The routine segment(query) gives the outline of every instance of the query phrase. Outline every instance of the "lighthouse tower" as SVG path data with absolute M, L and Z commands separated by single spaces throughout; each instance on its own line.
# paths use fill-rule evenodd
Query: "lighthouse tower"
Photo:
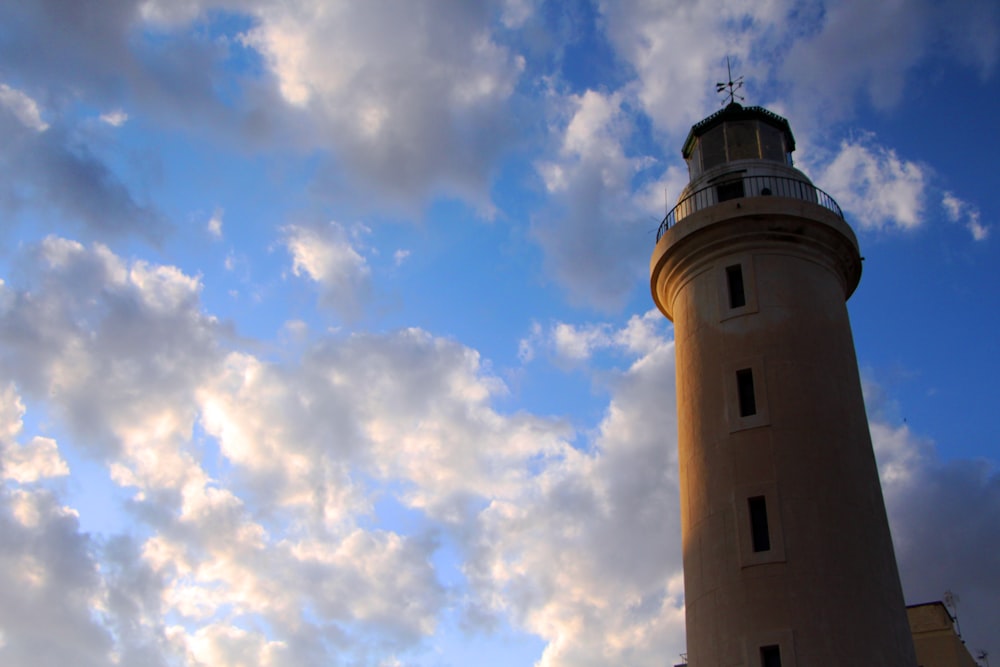
M 658 309 L 674 323 L 679 421 L 679 458 L 688 657 L 691 667 L 836 667 L 849 665 L 915 667 L 915 659 L 865 411 L 846 302 L 859 283 L 862 265 L 857 240 L 835 201 L 792 166 L 793 136 L 787 120 L 761 107 L 744 107 L 734 102 L 693 126 L 682 149 L 691 180 L 661 227 L 651 261 L 651 290 Z

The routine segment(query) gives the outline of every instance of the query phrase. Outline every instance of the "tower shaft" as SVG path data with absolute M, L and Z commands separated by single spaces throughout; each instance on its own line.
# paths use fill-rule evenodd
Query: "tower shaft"
M 651 261 L 651 286 L 657 307 L 674 322 L 679 426 L 678 436 L 688 654 L 691 667 L 774 667 L 858 665 L 912 667 L 916 664 L 866 416 L 846 302 L 860 280 L 861 262 L 857 240 L 833 203 L 797 170 L 760 159 L 726 160 L 705 174 L 693 169 L 694 179 L 682 199 L 684 216 L 660 237 Z

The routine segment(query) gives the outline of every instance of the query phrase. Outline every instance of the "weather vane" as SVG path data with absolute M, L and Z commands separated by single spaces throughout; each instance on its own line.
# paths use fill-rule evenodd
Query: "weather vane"
M 742 88 L 744 84 L 742 74 L 734 81 L 732 76 L 730 59 L 727 54 L 727 66 L 728 82 L 718 82 L 716 85 L 716 93 L 722 93 L 729 97 L 729 104 L 735 103 L 737 99 L 744 102 L 744 96 L 737 94 L 737 91 Z

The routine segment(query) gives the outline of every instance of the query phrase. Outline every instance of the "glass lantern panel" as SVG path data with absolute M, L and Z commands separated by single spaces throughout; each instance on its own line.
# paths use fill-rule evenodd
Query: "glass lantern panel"
M 762 121 L 759 125 L 759 133 L 761 148 L 761 157 L 764 159 L 784 163 L 786 159 L 783 143 L 783 135 L 780 130 Z
M 701 159 L 701 146 L 700 142 L 696 142 L 687 161 L 689 172 L 689 179 L 693 180 L 699 176 L 702 172 Z
M 756 123 L 751 121 L 733 121 L 725 124 L 729 160 L 754 159 L 761 157 L 757 141 Z
M 706 170 L 726 162 L 725 141 L 723 131 L 723 127 L 720 125 L 710 130 L 701 136 L 699 143 L 700 144 L 704 168 Z

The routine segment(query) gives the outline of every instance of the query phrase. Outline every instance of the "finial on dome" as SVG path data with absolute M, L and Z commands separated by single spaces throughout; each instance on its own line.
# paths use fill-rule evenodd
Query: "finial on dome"
M 716 85 L 716 92 L 724 94 L 723 103 L 725 105 L 725 97 L 729 98 L 727 106 L 735 105 L 739 106 L 736 100 L 743 101 L 745 100 L 744 96 L 738 94 L 735 92 L 744 86 L 743 75 L 741 75 L 734 81 L 732 76 L 730 58 L 727 54 L 727 66 L 728 82 L 718 82 Z

